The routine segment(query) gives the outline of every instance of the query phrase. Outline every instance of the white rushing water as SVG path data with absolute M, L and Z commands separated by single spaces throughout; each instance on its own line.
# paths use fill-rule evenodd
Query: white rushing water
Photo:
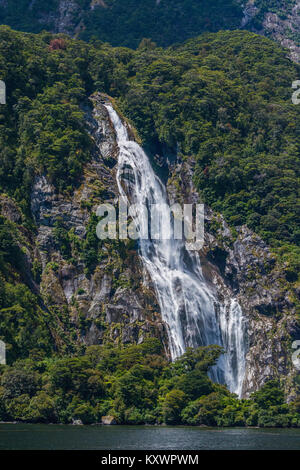
M 187 347 L 193 347 L 217 344 L 223 346 L 226 352 L 219 360 L 217 366 L 212 368 L 211 377 L 214 381 L 227 384 L 230 390 L 240 395 L 242 390 L 242 386 L 245 369 L 245 341 L 244 320 L 240 306 L 235 299 L 221 306 L 203 275 L 199 254 L 195 251 L 188 251 L 183 241 L 167 236 L 157 240 L 149 239 L 140 239 L 140 253 L 144 266 L 149 274 L 155 287 L 161 310 L 162 317 L 168 327 L 169 345 L 173 360 L 183 354 Z M 168 200 L 165 187 L 155 174 L 150 163 L 149 159 L 141 147 L 129 138 L 127 130 L 116 112 L 111 105 L 105 105 L 108 111 L 116 132 L 119 149 L 117 180 L 120 195 L 131 204 L 136 204 L 138 211 L 138 223 L 141 233 L 148 224 L 148 220 L 143 211 L 145 206 L 150 209 L 152 205 L 161 205 L 162 211 L 167 210 Z M 165 212 L 165 221 L 170 214 Z

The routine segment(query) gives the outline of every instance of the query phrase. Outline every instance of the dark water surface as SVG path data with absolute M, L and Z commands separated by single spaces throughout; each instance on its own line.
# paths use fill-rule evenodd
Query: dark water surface
M 208 450 L 239 450 L 256 449 L 277 450 L 286 449 L 291 450 L 300 449 L 300 429 L 247 429 L 241 428 L 227 429 L 220 429 L 189 427 L 125 426 L 76 426 L 56 425 L 0 424 L 0 449 L 29 450 L 114 450 L 120 449 L 125 450 Z

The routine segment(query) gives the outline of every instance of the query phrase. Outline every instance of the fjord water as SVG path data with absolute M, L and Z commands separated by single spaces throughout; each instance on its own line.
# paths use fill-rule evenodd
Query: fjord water
M 86 426 L 11 424 L 0 424 L 0 450 L 176 450 L 296 450 L 300 448 L 300 429 L 255 429 L 243 428 L 219 429 L 192 427 L 126 426 Z
M 236 299 L 228 299 L 222 304 L 218 301 L 212 286 L 208 284 L 203 275 L 198 251 L 190 251 L 186 249 L 185 241 L 175 239 L 169 225 L 162 223 L 160 227 L 160 239 L 140 238 L 140 256 L 154 286 L 160 306 L 162 317 L 168 328 L 169 344 L 172 360 L 185 353 L 186 348 L 216 344 L 223 346 L 226 352 L 211 371 L 212 379 L 220 383 L 226 383 L 231 391 L 241 395 L 245 368 L 246 342 L 245 321 L 242 311 Z M 149 220 L 144 210 L 146 206 L 150 215 L 153 204 L 161 208 L 161 221 L 169 221 L 168 197 L 165 187 L 153 170 L 148 157 L 140 146 L 129 137 L 127 128 L 111 105 L 105 105 L 116 132 L 119 151 L 117 181 L 121 197 L 130 204 L 135 204 L 137 209 L 136 222 L 141 234 L 148 233 Z

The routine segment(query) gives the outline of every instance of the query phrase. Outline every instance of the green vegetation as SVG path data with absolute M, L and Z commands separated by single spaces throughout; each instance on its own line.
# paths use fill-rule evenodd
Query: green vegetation
M 156 0 L 144 0 L 141 4 L 140 0 L 129 0 L 125 2 L 121 0 L 106 0 L 107 8 L 96 7 L 92 12 L 86 12 L 83 17 L 85 28 L 81 34 L 82 39 L 88 39 L 95 37 L 116 46 L 123 46 L 136 48 L 144 37 L 150 38 L 158 44 L 163 46 L 167 46 L 173 43 L 178 43 L 207 31 L 215 32 L 221 29 L 230 29 L 237 28 L 241 22 L 242 12 L 238 1 L 234 0 L 201 0 L 200 5 L 198 0 L 175 0 L 171 2 L 161 1 L 158 5 Z
M 11 367 L 2 367 L 0 378 L 0 420 L 15 420 L 29 422 L 51 422 L 68 423 L 79 419 L 86 424 L 100 422 L 103 415 L 111 415 L 121 424 L 178 424 L 220 426 L 231 426 L 300 427 L 299 400 L 288 405 L 284 404 L 284 395 L 276 381 L 270 381 L 258 392 L 254 393 L 249 400 L 239 400 L 224 387 L 213 383 L 207 376 L 208 369 L 214 365 L 220 353 L 220 348 L 216 346 L 188 350 L 183 356 L 172 364 L 168 363 L 162 356 L 162 346 L 157 339 L 148 339 L 141 345 L 133 345 L 121 348 L 98 346 L 89 346 L 83 356 L 45 359 L 33 356 L 26 360 L 19 360 Z
M 0 338 L 5 339 L 7 347 L 7 358 L 9 362 L 13 362 L 18 359 L 28 356 L 28 351 L 32 349 L 37 348 L 44 352 L 44 354 L 50 354 L 52 348 L 51 344 L 52 340 L 47 321 L 47 313 L 40 308 L 37 297 L 32 292 L 25 284 L 21 282 L 21 276 L 17 274 L 17 270 L 23 272 L 24 255 L 20 247 L 20 241 L 15 233 L 15 228 L 13 224 L 7 221 L 4 217 L 0 216 L 0 334 Z
M 255 0 L 255 5 L 258 9 L 257 15 L 251 20 L 250 25 L 255 28 L 259 30 L 263 27 L 263 22 L 265 18 L 266 13 L 273 13 L 277 15 L 281 20 L 287 20 L 287 14 L 291 14 L 293 9 L 296 4 L 295 0 L 281 0 L 279 3 L 278 0 Z M 299 34 L 297 34 L 299 40 Z
M 153 0 L 126 0 L 105 0 L 105 2 L 94 2 L 95 8 L 91 9 L 92 0 L 75 0 L 70 10 L 66 24 L 67 31 L 86 40 L 93 38 L 108 42 L 113 45 L 136 48 L 144 37 L 149 37 L 160 45 L 169 45 L 176 42 L 181 42 L 188 38 L 196 36 L 205 31 L 214 31 L 237 28 L 241 22 L 242 12 L 238 0 L 201 0 L 200 5 L 198 0 L 177 0 L 157 2 Z M 40 0 L 32 5 L 31 0 L 7 0 L 0 10 L 0 22 L 18 30 L 37 33 L 45 29 L 49 31 L 58 31 L 54 18 L 59 22 L 58 0 Z M 79 24 L 85 25 L 81 28 L 77 28 Z
M 0 277 L 1 286 L 0 287 L 0 302 L 1 306 L 0 313 L 0 327 L 1 337 L 5 339 L 7 348 L 7 360 L 11 363 L 23 357 L 27 357 L 29 351 L 36 349 L 42 354 L 49 355 L 53 347 L 53 341 L 49 327 L 51 323 L 49 316 L 43 311 L 39 305 L 36 297 L 27 286 L 20 282 L 14 283 L 6 283 L 2 277 Z
M 162 143 L 174 148 L 178 143 L 181 158 L 195 157 L 195 183 L 206 202 L 223 214 L 232 225 L 247 224 L 271 244 L 278 246 L 284 244 L 296 244 L 299 240 L 299 221 L 296 214 L 299 160 L 299 108 L 291 104 L 291 84 L 300 67 L 289 66 L 288 60 L 278 54 L 278 48 L 268 41 L 252 34 L 237 32 L 203 36 L 164 53 L 152 51 L 144 54 L 149 60 L 141 72 L 135 68 L 139 58 L 130 66 L 136 71 L 124 100 L 124 108 L 145 141 L 158 139 Z
M 178 153 L 178 159 L 194 162 L 194 182 L 202 198 L 215 210 L 222 213 L 231 226 L 247 224 L 271 246 L 285 269 L 286 283 L 297 288 L 300 261 L 298 205 L 300 137 L 300 107 L 291 104 L 291 83 L 300 76 L 300 67 L 289 62 L 284 51 L 267 39 L 245 32 L 208 34 L 179 46 L 163 49 L 145 39 L 137 51 L 113 47 L 95 40 L 90 44 L 44 33 L 38 35 L 18 33 L 6 27 L 0 27 L 0 78 L 7 83 L 7 106 L 0 106 L 0 196 L 10 197 L 20 212 L 20 220 L 15 223 L 0 217 L 0 337 L 8 346 L 9 367 L 3 367 L 0 413 L 3 419 L 68 422 L 74 417 L 86 422 L 97 421 L 101 415 L 113 413 L 121 423 L 156 422 L 225 425 L 298 425 L 293 405 L 284 405 L 275 383 L 264 389 L 267 398 L 257 395 L 246 401 L 238 400 L 222 387 L 212 384 L 207 377 L 208 365 L 202 367 L 201 351 L 196 352 L 195 364 L 182 367 L 187 355 L 172 365 L 167 363 L 158 351 L 142 353 L 144 345 L 118 349 L 105 345 L 83 354 L 79 328 L 63 306 L 57 306 L 51 297 L 46 308 L 32 281 L 40 283 L 41 268 L 39 259 L 34 262 L 31 279 L 26 256 L 36 231 L 29 204 L 34 176 L 44 174 L 66 198 L 79 187 L 84 166 L 91 158 L 95 147 L 85 125 L 85 111 L 89 109 L 88 97 L 97 90 L 113 97 L 121 111 L 131 120 L 145 145 L 158 152 Z M 80 241 L 73 231 L 68 231 L 61 220 L 53 221 L 54 238 L 65 260 L 71 262 L 74 254 L 85 261 L 88 276 L 93 273 L 102 256 L 101 243 L 95 236 L 96 216 L 91 215 L 85 239 Z M 120 276 L 117 267 L 126 264 L 124 244 L 113 241 L 105 250 L 110 258 L 108 269 L 114 270 L 113 290 L 131 281 Z M 54 261 L 49 263 L 44 274 L 55 280 L 59 265 Z M 25 384 L 21 396 L 9 388 L 10 379 L 17 384 Z M 77 312 L 82 325 L 88 322 L 81 312 Z M 270 400 L 270 406 L 264 407 L 264 400 Z
M 222 30 L 231 30 L 240 28 L 242 23 L 244 2 L 240 0 L 176 0 L 169 1 L 145 0 L 126 0 L 74 0 L 68 8 L 66 17 L 64 17 L 63 26 L 65 32 L 85 40 L 97 39 L 118 46 L 137 48 L 143 38 L 150 38 L 161 46 L 168 46 L 196 36 L 205 32 L 216 32 Z M 29 0 L 5 0 L 1 6 L 0 17 L 0 23 L 8 25 L 15 29 L 27 32 L 39 33 L 44 30 L 57 32 L 61 26 L 62 19 L 59 8 L 60 0 L 40 0 L 33 2 Z M 264 28 L 263 24 L 266 13 L 276 13 L 281 20 L 286 20 L 295 5 L 295 0 L 255 0 L 256 14 L 245 27 L 252 30 L 261 32 Z M 296 26 L 296 30 L 288 29 L 284 32 L 285 36 L 299 43 L 300 38 Z
M 91 142 L 83 123 L 82 103 L 87 107 L 87 96 L 96 89 L 116 97 L 123 111 L 133 122 L 145 144 L 164 145 L 174 151 L 178 144 L 182 159 L 196 158 L 195 183 L 205 200 L 211 207 L 225 216 L 228 222 L 234 225 L 247 224 L 275 248 L 283 247 L 291 251 L 299 241 L 299 222 L 297 211 L 300 108 L 291 103 L 291 84 L 300 73 L 299 66 L 290 63 L 283 52 L 270 41 L 250 33 L 236 32 L 202 36 L 183 45 L 164 50 L 145 42 L 143 48 L 135 53 L 128 49 L 113 49 L 106 45 L 97 44 L 90 46 L 82 42 L 63 39 L 58 50 L 51 49 L 51 36 L 46 33 L 39 36 L 24 35 L 2 28 L 1 36 L 2 54 L 2 78 L 8 83 L 8 104 L 1 112 L 1 166 L 0 181 L 1 189 L 19 201 L 24 208 L 33 175 L 37 172 L 44 172 L 60 191 L 70 191 L 78 183 L 84 163 L 90 159 Z M 23 63 L 22 72 L 17 67 Z
M 59 4 L 59 0 L 40 0 L 34 3 L 30 0 L 10 0 L 8 1 L 2 2 L 0 14 L 0 22 L 11 26 L 11 27 L 22 31 L 39 32 L 45 29 L 52 29 L 54 26 L 53 21 L 51 21 L 47 13 L 54 13 L 57 9 Z M 45 23 L 39 21 L 41 17 L 45 18 Z
M 123 111 L 134 123 L 145 143 L 152 142 L 179 151 L 179 158 L 195 161 L 194 182 L 205 202 L 218 212 L 222 213 L 232 226 L 246 224 L 263 238 L 272 247 L 286 267 L 288 281 L 297 281 L 300 267 L 299 236 L 299 198 L 300 108 L 291 103 L 291 84 L 295 77 L 300 76 L 299 66 L 291 64 L 277 46 L 267 40 L 249 33 L 235 32 L 223 32 L 216 35 L 204 35 L 183 45 L 165 50 L 148 48 L 135 55 L 128 67 L 130 75 L 126 94 L 120 97 Z

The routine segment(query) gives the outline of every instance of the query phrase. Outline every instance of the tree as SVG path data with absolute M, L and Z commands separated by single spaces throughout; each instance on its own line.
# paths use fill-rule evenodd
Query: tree
M 203 395 L 207 395 L 213 391 L 213 385 L 211 381 L 204 372 L 197 369 L 182 375 L 179 379 L 175 381 L 176 388 L 183 391 L 187 397 L 191 400 L 195 400 Z
M 163 404 L 163 416 L 165 424 L 180 424 L 181 420 L 181 413 L 187 402 L 188 398 L 183 391 L 175 389 L 166 394 Z
M 57 418 L 56 414 L 54 401 L 53 398 L 43 391 L 39 391 L 31 400 L 28 409 L 28 420 L 35 422 L 43 422 L 47 423 L 52 422 L 50 423 L 56 422 Z
M 1 384 L 4 389 L 2 395 L 4 399 L 10 399 L 18 397 L 25 394 L 31 397 L 36 393 L 38 386 L 38 378 L 37 374 L 31 371 L 20 369 L 9 369 L 5 371 L 1 379 Z
M 271 407 L 271 406 L 282 405 L 284 404 L 284 393 L 280 387 L 279 381 L 275 380 L 269 380 L 259 391 L 252 393 L 251 398 L 254 402 L 258 404 L 259 407 L 263 409 L 267 409 Z

